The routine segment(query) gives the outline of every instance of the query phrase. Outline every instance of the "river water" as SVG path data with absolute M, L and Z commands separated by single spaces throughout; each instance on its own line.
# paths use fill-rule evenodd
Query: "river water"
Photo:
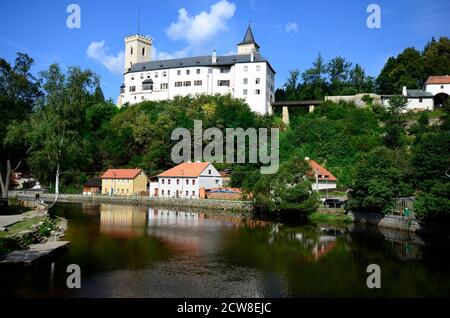
M 306 224 L 298 226 L 244 219 L 227 215 L 205 213 L 201 211 L 188 212 L 159 208 L 103 204 L 58 204 L 55 213 L 69 220 L 65 239 L 72 241 L 69 250 L 55 261 L 24 273 L 0 273 L 0 296 L 27 297 L 390 297 L 450 297 L 450 244 L 436 239 L 424 238 L 407 232 L 356 226 L 342 227 Z M 78 264 L 81 270 L 81 289 L 68 289 L 66 283 L 68 275 L 66 271 L 68 264 Z M 366 285 L 368 264 L 379 264 L 381 271 L 381 289 L 369 289 Z

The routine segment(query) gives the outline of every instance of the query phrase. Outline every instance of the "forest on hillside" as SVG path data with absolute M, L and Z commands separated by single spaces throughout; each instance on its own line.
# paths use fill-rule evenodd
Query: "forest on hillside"
M 253 193 L 256 207 L 260 210 L 275 214 L 310 213 L 316 209 L 317 201 L 311 190 L 305 157 L 315 159 L 339 178 L 339 187 L 353 189 L 349 207 L 362 211 L 389 212 L 394 198 L 413 195 L 417 197 L 415 207 L 418 217 L 429 222 L 449 220 L 450 210 L 450 178 L 445 174 L 450 166 L 450 125 L 448 104 L 440 111 L 404 115 L 405 101 L 401 96 L 394 97 L 387 109 L 367 101 L 367 108 L 358 108 L 352 104 L 326 102 L 309 114 L 294 114 L 289 127 L 284 126 L 278 116 L 261 116 L 252 112 L 244 101 L 227 96 L 189 96 L 167 101 L 155 102 L 148 101 L 118 109 L 113 102 L 104 98 L 98 76 L 89 70 L 73 67 L 63 70 L 55 63 L 36 77 L 29 71 L 34 61 L 26 55 L 18 53 L 14 66 L 0 58 L 0 183 L 3 197 L 7 191 L 10 174 L 14 171 L 29 171 L 55 192 L 55 175 L 59 176 L 62 192 L 80 192 L 82 184 L 90 177 L 97 176 L 110 167 L 140 167 L 149 175 L 154 175 L 174 165 L 170 158 L 171 149 L 176 142 L 171 140 L 171 132 L 178 127 L 193 129 L 194 120 L 203 120 L 203 128 L 280 128 L 280 167 L 276 175 L 260 175 L 258 164 L 217 164 L 219 169 L 231 169 L 232 185 Z M 282 91 L 291 98 L 317 98 L 333 87 L 351 87 L 340 75 L 330 82 L 326 81 L 319 95 L 301 95 L 306 91 L 319 92 L 317 82 L 293 84 L 288 80 Z M 367 92 L 364 85 L 380 87 L 387 73 L 394 91 L 403 83 L 404 77 L 397 78 L 396 68 L 403 69 L 406 62 L 402 54 L 386 64 L 377 80 L 365 79 L 360 92 Z M 442 64 L 438 57 L 450 53 L 449 39 L 443 38 L 429 44 L 419 57 L 432 65 L 437 65 L 449 75 L 448 64 Z M 428 65 L 426 71 L 414 76 L 418 86 L 430 72 L 436 72 Z M 321 78 L 321 73 L 308 72 L 317 80 Z M 439 51 L 442 46 L 445 52 Z

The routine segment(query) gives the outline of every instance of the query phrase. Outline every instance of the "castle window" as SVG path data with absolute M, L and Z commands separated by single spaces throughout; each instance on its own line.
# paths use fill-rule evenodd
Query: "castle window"
M 134 74 L 131 78 L 131 80 L 134 80 Z
M 191 86 L 191 81 L 185 81 L 184 84 L 184 86 Z
M 182 86 L 182 82 L 175 82 L 174 85 L 175 83 L 175 87 L 181 87 Z
M 177 75 L 181 75 L 181 70 L 178 70 L 177 73 Z
M 202 86 L 202 80 L 197 80 L 195 81 L 194 82 L 194 86 Z
M 158 78 L 158 72 L 155 72 L 154 76 L 155 74 L 155 78 Z
M 260 71 L 260 65 L 257 65 L 256 67 L 256 71 Z
M 210 69 L 212 68 L 208 69 L 208 73 L 211 74 L 212 74 L 212 69 Z
M 229 73 L 230 69 L 231 68 L 225 67 L 221 67 L 220 69 L 220 73 Z
M 255 95 L 260 95 L 261 94 L 261 90 L 260 89 L 256 89 L 255 91 Z
M 165 70 L 163 73 L 163 77 L 166 77 L 167 76 L 167 72 Z
M 197 69 L 196 72 L 198 74 L 200 74 L 201 70 L 199 69 Z
M 244 78 L 243 81 L 244 86 L 245 85 L 248 84 L 248 78 Z
M 161 83 L 160 85 L 160 89 L 168 89 L 168 83 Z
M 248 95 L 248 90 L 246 89 L 243 90 L 243 95 Z
M 143 84 L 142 89 L 143 90 L 153 90 L 153 84 L 151 83 L 145 83 L 147 84 Z
M 142 56 L 145 56 L 145 48 L 146 47 L 142 48 Z
M 144 78 L 144 74 L 142 72 L 140 75 L 140 79 L 143 79 Z
M 255 83 L 256 84 L 260 84 L 260 78 L 256 78 Z
M 244 66 L 244 72 L 247 72 L 248 70 L 248 66 Z
M 186 75 L 190 75 L 190 70 L 188 68 L 186 71 Z
M 133 48 L 132 46 L 130 51 L 131 55 L 133 55 Z
M 147 79 L 150 79 L 151 78 L 150 73 L 147 73 Z
M 228 80 L 218 80 L 218 81 L 217 85 L 220 86 L 228 86 L 229 88 L 230 84 L 230 81 Z
M 135 92 L 136 88 L 135 86 L 130 86 L 129 91 L 130 92 Z

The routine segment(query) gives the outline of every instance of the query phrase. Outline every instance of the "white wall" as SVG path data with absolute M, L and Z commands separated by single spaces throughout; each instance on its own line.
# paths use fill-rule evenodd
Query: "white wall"
M 433 110 L 434 106 L 434 102 L 433 98 L 421 98 L 423 99 L 417 98 L 408 98 L 408 101 L 407 110 Z
M 450 84 L 427 84 L 425 88 L 426 91 L 432 93 L 434 96 L 440 93 L 445 93 L 448 95 L 450 95 Z M 443 88 L 440 87 L 442 86 Z
M 141 102 L 145 100 L 163 100 L 172 99 L 176 96 L 183 96 L 199 94 L 206 94 L 210 95 L 219 94 L 230 94 L 235 97 L 245 99 L 252 111 L 262 114 L 271 113 L 270 103 L 274 98 L 274 81 L 275 75 L 266 62 L 254 62 L 252 63 L 238 63 L 229 67 L 214 66 L 210 67 L 201 66 L 197 67 L 188 67 L 150 71 L 127 73 L 124 76 L 125 91 L 120 97 L 122 104 L 127 103 L 133 104 Z M 153 80 L 153 91 L 142 91 L 142 82 L 149 78 Z M 218 80 L 229 80 L 229 86 L 218 86 Z M 202 81 L 202 86 L 197 86 L 194 85 L 197 80 Z M 181 82 L 182 86 L 178 87 L 174 86 L 176 82 Z M 167 89 L 161 89 L 161 84 L 167 84 Z M 130 92 L 130 86 L 135 86 L 135 92 Z M 190 81 L 191 86 L 184 86 L 186 81 Z M 248 84 L 244 84 L 244 78 L 248 78 Z M 256 96 L 256 89 L 260 89 L 260 94 Z M 221 69 L 229 71 L 225 73 L 221 72 Z M 256 84 L 256 78 L 259 78 L 259 84 Z M 247 95 L 244 95 L 244 89 L 247 89 Z M 200 74 L 196 73 L 198 69 Z
M 322 182 L 324 181 L 319 181 L 317 185 L 315 182 L 312 185 L 312 189 L 313 191 L 322 190 L 332 190 L 337 188 L 337 183 L 334 181 Z

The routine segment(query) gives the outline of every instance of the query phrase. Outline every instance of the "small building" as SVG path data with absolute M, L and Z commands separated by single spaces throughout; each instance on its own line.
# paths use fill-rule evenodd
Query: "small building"
M 147 192 L 147 188 L 148 180 L 147 176 L 142 169 L 109 169 L 101 176 L 102 182 L 102 193 L 108 195 L 142 195 Z
M 83 184 L 83 195 L 87 195 L 100 194 L 102 193 L 102 179 L 100 178 L 91 178 Z
M 450 75 L 445 75 L 443 76 L 430 76 L 424 84 L 425 90 L 433 95 L 434 103 L 434 107 L 442 107 L 446 102 L 447 104 L 449 100 L 450 90 Z
M 157 176 L 157 182 L 151 182 L 150 187 L 150 196 L 154 197 L 173 198 L 205 198 L 205 191 L 209 189 L 222 187 L 223 181 L 222 177 L 215 167 L 210 162 L 185 162 L 165 171 Z
M 306 162 L 307 160 L 314 174 L 315 183 L 313 183 L 312 188 L 314 191 L 329 190 L 333 190 L 337 188 L 337 178 L 329 171 L 315 161 L 305 157 Z

